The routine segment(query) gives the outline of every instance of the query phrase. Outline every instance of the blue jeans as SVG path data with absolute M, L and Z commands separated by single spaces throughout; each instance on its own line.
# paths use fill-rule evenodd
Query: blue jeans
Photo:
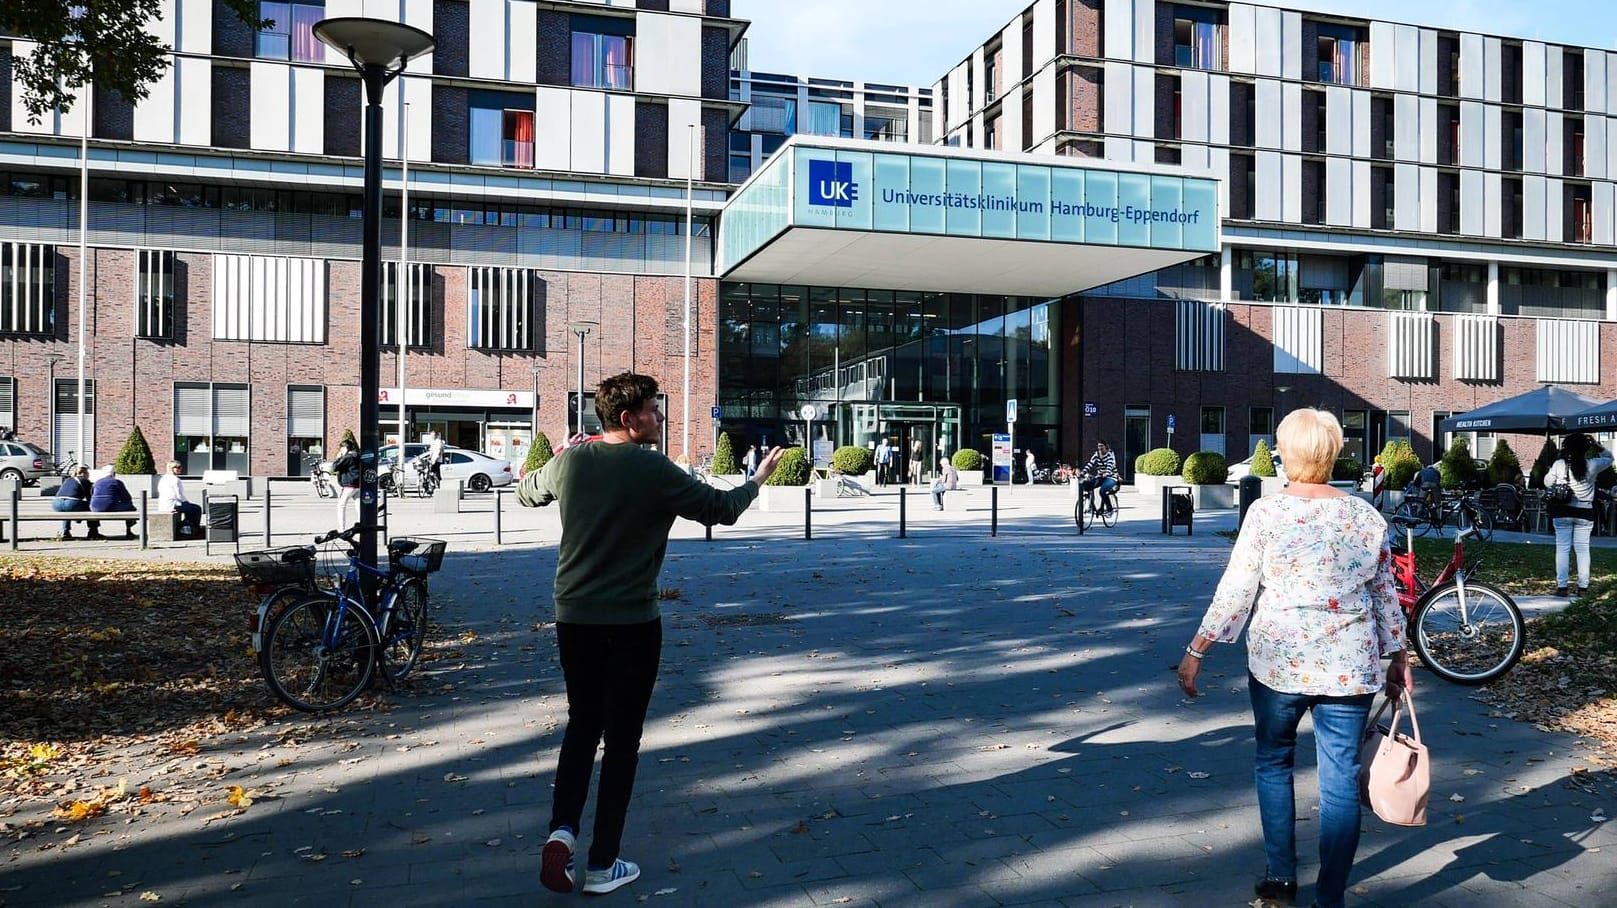
M 1360 741 L 1374 696 L 1370 694 L 1339 697 L 1283 693 L 1267 687 L 1249 673 L 1249 689 L 1255 723 L 1256 751 L 1255 779 L 1265 843 L 1268 879 L 1296 880 L 1295 805 L 1293 770 L 1298 726 L 1304 713 L 1312 710 L 1320 789 L 1319 838 L 1320 862 L 1315 901 L 1320 908 L 1342 908 L 1348 879 L 1359 840 L 1361 818 L 1358 786 Z
M 1573 517 L 1558 517 L 1553 519 L 1556 542 L 1556 555 L 1555 560 L 1557 587 L 1568 588 L 1570 554 L 1575 551 L 1577 556 L 1579 590 L 1588 587 L 1590 580 L 1590 563 L 1589 542 L 1593 527 L 1593 520 Z
M 63 497 L 53 497 L 52 502 L 52 509 L 57 512 L 65 512 L 88 511 L 88 504 L 80 499 Z M 71 521 L 62 521 L 60 533 L 64 538 L 71 536 Z M 99 521 L 87 521 L 87 532 L 92 533 L 99 533 Z

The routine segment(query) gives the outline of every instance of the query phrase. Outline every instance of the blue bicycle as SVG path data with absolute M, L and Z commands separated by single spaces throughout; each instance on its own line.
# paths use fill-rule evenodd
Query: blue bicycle
M 446 544 L 439 540 L 397 537 L 387 544 L 388 568 L 373 568 L 359 561 L 356 538 L 368 528 L 357 525 L 348 529 L 332 531 L 314 540 L 324 563 L 336 567 L 330 589 L 310 591 L 272 616 L 259 653 L 260 667 L 273 694 L 288 706 L 313 713 L 341 708 L 364 691 L 378 674 L 390 686 L 402 681 L 418 661 L 427 631 L 428 575 L 440 568 Z

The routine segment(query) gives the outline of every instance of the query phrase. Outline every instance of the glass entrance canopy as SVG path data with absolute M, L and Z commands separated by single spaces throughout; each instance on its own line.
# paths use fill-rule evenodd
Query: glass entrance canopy
M 795 136 L 728 201 L 721 223 L 719 270 L 726 281 L 829 286 L 883 287 L 1054 298 L 1201 257 L 1220 249 L 1217 180 L 1168 168 L 1119 169 L 1100 161 L 931 147 L 896 152 L 891 144 Z

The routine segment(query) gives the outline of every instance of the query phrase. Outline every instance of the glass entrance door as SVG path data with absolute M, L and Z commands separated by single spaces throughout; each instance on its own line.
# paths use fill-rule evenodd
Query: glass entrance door
M 1150 422 L 1150 412 L 1148 408 L 1128 407 L 1125 411 L 1125 421 L 1122 457 L 1118 465 L 1124 482 L 1132 484 L 1134 477 L 1134 465 L 1136 458 L 1150 450 L 1151 439 Z

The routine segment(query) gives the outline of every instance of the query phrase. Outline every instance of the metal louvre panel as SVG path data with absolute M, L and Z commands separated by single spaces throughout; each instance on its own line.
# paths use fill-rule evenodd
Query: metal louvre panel
M 324 438 L 324 389 L 316 387 L 289 387 L 288 392 L 288 437 Z
M 317 259 L 216 254 L 214 258 L 214 339 L 306 343 L 323 343 L 326 338 L 327 301 L 326 296 L 326 262 Z
M 1537 381 L 1552 383 L 1599 383 L 1599 324 L 1593 321 L 1548 319 L 1538 319 L 1537 324 Z
M 250 388 L 244 387 L 216 386 L 213 390 L 214 418 L 215 434 L 221 436 L 245 437 L 251 435 Z
M 1176 304 L 1176 369 L 1188 371 L 1224 371 L 1225 323 L 1226 308 L 1222 303 L 1180 299 Z
M 1273 326 L 1274 371 L 1278 373 L 1301 373 L 1316 374 L 1321 371 L 1323 344 L 1323 312 L 1317 307 L 1277 306 L 1272 308 Z
M 15 379 L 8 377 L 0 377 L 0 428 L 15 429 Z
M 468 316 L 467 344 L 469 348 L 516 350 L 531 350 L 532 287 L 531 270 L 472 265 L 469 269 Z
M 0 244 L 0 320 L 0 333 L 48 334 L 54 327 L 54 279 L 55 247 L 47 244 L 18 242 Z
M 1429 289 L 1429 270 L 1425 259 L 1400 259 L 1389 257 L 1384 260 L 1383 271 L 1383 279 L 1385 290 L 1419 290 L 1424 291 Z
M 176 384 L 174 391 L 174 429 L 176 435 L 187 435 L 208 436 L 212 434 L 211 404 L 211 396 L 209 387 L 205 385 L 192 385 Z
M 1345 257 L 1303 254 L 1298 257 L 1298 278 L 1300 286 L 1312 288 L 1336 288 L 1350 286 L 1348 261 Z
M 53 455 L 61 456 L 66 453 L 72 453 L 80 463 L 93 466 L 96 462 L 96 453 L 94 449 L 95 431 L 95 418 L 93 412 L 85 414 L 83 421 L 85 444 L 79 443 L 79 416 L 75 413 L 64 413 L 59 411 L 56 415 L 51 447 Z
M 1455 316 L 1454 366 L 1456 379 L 1474 381 L 1499 381 L 1501 372 L 1498 319 L 1494 316 L 1464 314 Z
M 1388 376 L 1394 378 L 1430 380 L 1435 379 L 1434 332 L 1435 319 L 1430 313 L 1416 312 L 1389 312 L 1387 330 L 1389 360 L 1388 365 Z
M 136 259 L 137 271 L 135 285 L 136 335 L 143 337 L 168 338 L 173 337 L 172 302 L 175 253 L 169 250 L 138 249 Z

